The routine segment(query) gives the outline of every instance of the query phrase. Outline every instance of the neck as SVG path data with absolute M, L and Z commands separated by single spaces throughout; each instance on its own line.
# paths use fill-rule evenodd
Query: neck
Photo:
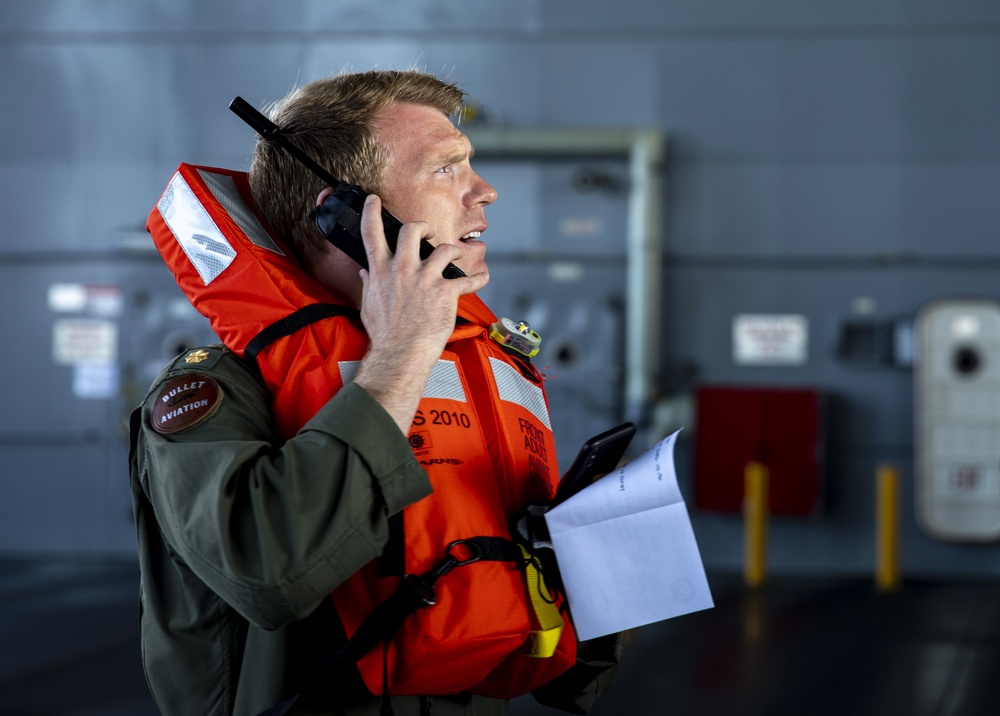
M 360 309 L 363 287 L 359 272 L 360 268 L 354 261 L 338 250 L 334 249 L 324 254 L 322 259 L 316 261 L 309 272 L 325 289 L 331 293 L 337 302 L 345 306 Z

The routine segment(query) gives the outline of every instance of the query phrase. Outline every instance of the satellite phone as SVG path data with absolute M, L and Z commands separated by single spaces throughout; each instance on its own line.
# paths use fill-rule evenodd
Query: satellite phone
M 584 443 L 571 466 L 559 483 L 556 494 L 549 507 L 554 507 L 586 487 L 597 478 L 615 470 L 624 455 L 627 448 L 636 431 L 635 423 L 626 422 L 591 438 Z
M 276 125 L 242 98 L 237 95 L 229 105 L 231 110 L 266 140 L 273 141 L 335 190 L 311 214 L 319 230 L 327 240 L 363 267 L 368 268 L 367 256 L 364 246 L 361 231 L 361 215 L 367 194 L 360 188 L 337 179 L 307 155 L 284 135 Z M 391 250 L 395 253 L 398 236 L 402 223 L 383 207 L 381 213 L 385 237 Z M 442 274 L 444 278 L 456 278 L 466 275 L 457 267 L 449 262 Z M 435 248 L 425 239 L 420 240 L 420 259 L 426 259 Z

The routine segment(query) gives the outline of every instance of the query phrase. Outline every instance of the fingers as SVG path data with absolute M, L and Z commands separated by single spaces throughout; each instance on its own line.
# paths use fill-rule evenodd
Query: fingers
M 459 246 L 445 243 L 435 246 L 429 256 L 423 260 L 424 267 L 431 276 L 441 277 L 448 265 L 459 261 L 464 255 L 463 249 Z M 462 295 L 476 292 L 487 284 L 489 280 L 489 275 L 486 271 L 472 275 L 467 275 L 456 278 L 450 278 L 447 282 L 449 288 L 456 290 L 456 295 Z M 399 251 L 404 251 L 403 244 L 403 235 L 401 231 Z M 419 225 L 423 222 L 415 222 Z
M 372 194 L 367 196 L 362 213 L 361 229 L 369 262 L 369 266 L 373 266 L 372 259 L 383 262 L 394 258 L 386 238 L 382 214 L 381 200 L 377 195 Z M 418 263 L 422 260 L 419 254 L 419 241 L 430 236 L 430 226 L 424 222 L 417 221 L 402 225 L 396 240 L 396 263 L 404 267 L 410 264 L 411 260 Z
M 461 295 L 477 292 L 488 284 L 490 277 L 488 272 L 483 272 L 476 274 L 456 279 L 451 279 L 462 282 L 461 287 Z
M 428 269 L 438 268 L 441 273 L 449 262 L 459 260 L 463 255 L 462 248 L 452 244 L 444 244 L 434 247 L 426 259 L 421 256 L 421 242 L 434 238 L 429 225 L 422 220 L 405 223 L 400 229 L 396 241 L 395 257 L 402 268 L 424 262 Z M 368 195 L 363 208 L 361 224 L 362 234 L 369 259 L 376 258 L 387 260 L 394 254 L 387 244 L 383 223 L 380 198 L 375 195 Z
M 391 254 L 385 236 L 381 212 L 381 202 L 379 197 L 370 193 L 366 198 L 361 217 L 361 231 L 364 245 L 370 267 L 374 266 L 376 262 L 385 261 Z
M 431 276 L 441 276 L 448 264 L 459 260 L 464 256 L 461 246 L 445 243 L 435 246 L 426 260 L 420 256 L 420 242 L 433 237 L 429 225 L 422 221 L 414 221 L 403 225 L 397 238 L 396 253 L 394 257 L 386 241 L 382 217 L 382 207 L 380 197 L 368 194 L 362 214 L 361 228 L 370 270 L 392 261 L 399 270 L 425 271 Z M 476 292 L 489 282 L 489 273 L 481 273 L 449 280 L 450 286 L 459 295 Z M 363 276 L 366 285 L 370 276 Z

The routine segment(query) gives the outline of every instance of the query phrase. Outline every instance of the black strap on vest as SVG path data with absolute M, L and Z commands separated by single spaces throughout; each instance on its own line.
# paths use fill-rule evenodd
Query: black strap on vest
M 281 338 L 289 336 L 299 330 L 323 319 L 341 316 L 360 320 L 360 310 L 337 305 L 324 303 L 307 305 L 269 325 L 262 330 L 248 343 L 244 350 L 244 355 L 247 360 L 255 364 L 257 355 L 268 346 Z
M 389 517 L 387 521 L 388 531 L 388 539 L 382 553 L 376 560 L 376 566 L 378 577 L 404 576 L 405 572 L 405 547 L 404 510 Z
M 516 544 L 505 538 L 480 536 L 452 542 L 448 547 L 445 555 L 434 568 L 422 575 L 405 575 L 398 589 L 369 616 L 351 638 L 346 646 L 346 656 L 352 661 L 358 660 L 378 644 L 391 637 L 407 617 L 421 607 L 434 605 L 436 601 L 435 582 L 454 568 L 480 561 L 496 561 L 521 562 L 524 558 Z
M 399 587 L 387 600 L 377 607 L 361 625 L 352 637 L 332 654 L 301 691 L 262 712 L 259 716 L 283 716 L 302 695 L 331 671 L 355 663 L 381 642 L 386 650 L 392 637 L 408 616 L 420 608 L 436 603 L 435 582 L 454 568 L 480 561 L 503 561 L 523 563 L 523 554 L 515 543 L 500 537 L 474 537 L 453 542 L 448 546 L 445 556 L 433 569 L 422 575 L 405 575 L 405 542 L 402 511 L 389 519 L 389 539 L 376 570 L 380 576 L 404 575 Z M 267 326 L 248 343 L 244 350 L 244 358 L 256 369 L 259 353 L 276 341 L 323 319 L 334 317 L 346 317 L 359 320 L 361 311 L 333 304 L 310 304 Z M 522 374 L 534 381 L 536 377 L 527 373 L 521 363 L 530 366 L 530 360 L 516 354 Z M 384 681 L 383 711 L 389 710 L 387 685 Z M 459 317 L 458 323 L 468 322 Z
M 445 556 L 430 570 L 422 575 L 406 575 L 395 592 L 376 608 L 360 626 L 351 638 L 338 648 L 314 674 L 301 691 L 262 712 L 259 716 L 283 716 L 298 700 L 302 695 L 316 685 L 328 683 L 331 671 L 349 666 L 363 657 L 380 643 L 387 649 L 392 637 L 407 618 L 418 609 L 436 604 L 435 582 L 453 569 L 480 561 L 502 561 L 523 563 L 524 557 L 518 546 L 507 538 L 479 536 L 452 542 L 445 551 Z M 383 706 L 385 710 L 388 697 L 387 682 L 384 681 Z

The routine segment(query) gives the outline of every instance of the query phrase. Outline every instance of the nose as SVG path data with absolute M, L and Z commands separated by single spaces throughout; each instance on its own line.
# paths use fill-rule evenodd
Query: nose
M 480 176 L 474 172 L 474 184 L 472 194 L 474 198 L 474 204 L 486 206 L 495 202 L 497 198 L 497 192 L 494 187 L 487 182 Z

